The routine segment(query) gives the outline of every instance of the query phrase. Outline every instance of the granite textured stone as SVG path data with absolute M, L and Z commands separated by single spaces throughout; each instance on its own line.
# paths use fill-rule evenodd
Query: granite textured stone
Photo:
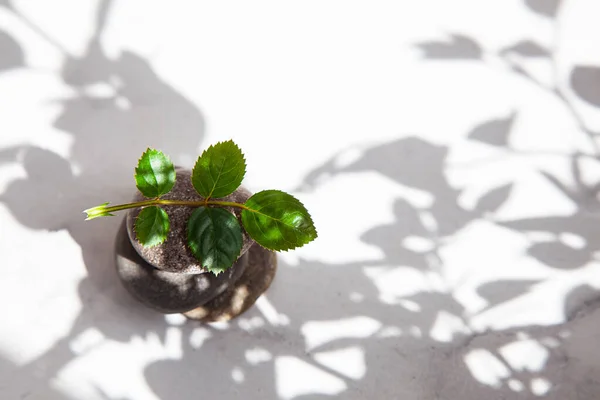
M 142 246 L 137 239 L 134 228 L 135 220 L 141 209 L 133 209 L 128 213 L 126 218 L 127 232 L 133 246 L 140 256 L 152 266 L 164 271 L 194 274 L 205 272 L 200 263 L 191 252 L 187 244 L 187 223 L 195 208 L 186 206 L 169 206 L 164 208 L 170 220 L 171 227 L 165 242 L 157 246 L 147 248 Z M 176 182 L 172 191 L 161 198 L 170 200 L 201 201 L 205 199 L 195 191 L 191 181 L 191 171 L 180 168 L 176 168 Z M 221 200 L 240 203 L 244 203 L 252 194 L 246 189 L 240 186 L 235 192 Z M 243 240 L 243 245 L 240 256 L 244 254 L 254 242 L 242 228 Z M 241 208 L 224 207 L 237 217 L 241 225 Z M 138 190 L 133 201 L 147 200 Z
M 240 278 L 248 265 L 248 252 L 238 259 L 232 267 L 217 276 L 211 273 L 187 274 L 160 270 L 147 263 L 135 250 L 130 241 L 124 222 L 120 227 L 116 240 L 116 261 L 117 273 L 127 290 L 142 303 L 163 313 L 170 313 L 185 312 L 196 308 L 208 302 L 227 290 L 230 286 Z

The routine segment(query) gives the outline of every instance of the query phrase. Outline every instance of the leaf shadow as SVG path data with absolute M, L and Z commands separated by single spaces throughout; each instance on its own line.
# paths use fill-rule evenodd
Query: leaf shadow
M 537 280 L 502 280 L 500 281 L 495 281 L 484 284 L 477 288 L 477 293 L 490 304 L 496 305 L 501 304 L 523 295 L 531 289 L 531 287 L 540 282 Z
M 431 41 L 419 43 L 415 46 L 422 51 L 423 58 L 435 60 L 476 60 L 482 58 L 482 50 L 479 44 L 474 40 L 466 35 L 456 34 L 452 33 L 447 41 Z
M 551 18 L 555 18 L 561 6 L 562 0 L 525 0 L 525 5 L 532 11 L 544 16 Z
M 513 183 L 509 183 L 496 188 L 491 190 L 480 198 L 476 204 L 475 208 L 481 215 L 485 215 L 488 213 L 492 213 L 497 211 L 509 198 L 513 188 Z
M 571 86 L 577 95 L 586 102 L 596 107 L 600 107 L 600 67 L 596 66 L 585 66 L 581 65 L 576 67 L 572 70 L 570 80 Z
M 4 30 L 0 30 L 0 53 L 3 57 L 0 57 L 0 72 L 3 72 L 17 68 L 25 67 L 25 58 L 23 50 L 17 41 Z
M 548 57 L 551 55 L 551 51 L 538 43 L 531 40 L 523 40 L 512 45 L 507 47 L 500 51 L 500 55 L 506 55 L 515 54 L 520 56 L 536 58 L 543 57 Z
M 506 118 L 503 118 L 487 121 L 475 127 L 468 135 L 470 139 L 482 142 L 491 145 L 504 147 L 509 145 L 509 136 L 517 116 L 517 112 L 514 112 Z

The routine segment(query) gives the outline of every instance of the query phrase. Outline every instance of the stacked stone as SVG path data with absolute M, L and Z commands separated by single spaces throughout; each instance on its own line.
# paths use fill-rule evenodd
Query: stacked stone
M 126 288 L 132 295 L 146 305 L 162 313 L 183 313 L 189 318 L 205 321 L 229 320 L 247 310 L 270 285 L 276 271 L 276 258 L 274 253 L 261 247 L 252 240 L 243 229 L 243 246 L 239 257 L 232 267 L 217 276 L 203 269 L 201 263 L 193 255 L 187 245 L 187 222 L 194 211 L 194 207 L 180 206 L 168 206 L 163 208 L 169 216 L 170 228 L 167 239 L 163 244 L 148 248 L 143 247 L 136 238 L 134 222 L 141 209 L 132 209 L 128 214 L 118 233 L 116 243 L 116 262 L 118 275 Z M 174 200 L 199 201 L 204 200 L 193 188 L 190 170 L 177 169 L 177 177 L 173 190 L 161 198 Z M 243 203 L 252 195 L 246 188 L 241 187 L 223 200 L 232 202 Z M 231 212 L 241 221 L 241 210 L 237 208 L 226 208 Z M 138 191 L 134 201 L 145 200 Z

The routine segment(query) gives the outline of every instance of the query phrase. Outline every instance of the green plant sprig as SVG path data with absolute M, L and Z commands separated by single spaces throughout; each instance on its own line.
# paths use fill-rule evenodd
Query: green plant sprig
M 196 208 L 187 223 L 187 243 L 192 253 L 207 270 L 217 275 L 231 267 L 240 254 L 243 243 L 242 229 L 236 217 L 222 207 L 232 207 L 241 209 L 242 226 L 249 236 L 261 246 L 274 251 L 285 251 L 300 247 L 317 238 L 317 232 L 311 217 L 301 202 L 288 193 L 276 190 L 266 190 L 254 194 L 244 203 L 217 200 L 231 194 L 240 186 L 246 171 L 246 163 L 242 152 L 232 140 L 218 143 L 206 149 L 198 159 L 192 171 L 191 181 L 194 188 L 205 200 L 199 201 L 174 200 L 160 198 L 172 190 L 176 176 L 175 169 L 170 159 L 160 151 L 149 149 L 142 155 L 135 170 L 136 187 L 148 200 L 110 206 L 108 202 L 86 210 L 87 220 L 111 215 L 115 212 L 135 208 L 142 208 L 136 219 L 134 226 L 137 238 L 144 247 L 152 247 L 163 243 L 167 238 L 170 228 L 169 217 L 162 207 L 169 206 L 187 206 Z

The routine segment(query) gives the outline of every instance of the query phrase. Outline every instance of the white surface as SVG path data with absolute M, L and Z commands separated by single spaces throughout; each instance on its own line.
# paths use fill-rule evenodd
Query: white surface
M 543 14 L 556 0 L 286 1 L 118 1 L 104 12 L 97 1 L 13 1 L 13 9 L 0 7 L 0 235 L 1 262 L 0 398 L 5 399 L 417 399 L 597 399 L 600 392 L 600 314 L 595 303 L 600 285 L 600 225 L 594 186 L 600 181 L 600 164 L 589 134 L 600 129 L 600 81 L 575 67 L 600 65 L 600 4 L 595 0 L 565 0 L 555 18 Z M 112 242 L 121 217 L 84 223 L 81 210 L 105 201 L 122 202 L 132 196 L 132 167 L 148 145 L 164 150 L 180 164 L 189 166 L 206 145 L 232 137 L 246 153 L 249 169 L 245 183 L 253 191 L 272 187 L 294 192 L 312 212 L 320 234 L 317 242 L 279 257 L 280 267 L 274 285 L 246 315 L 228 324 L 200 325 L 145 309 L 126 294 L 114 275 Z

